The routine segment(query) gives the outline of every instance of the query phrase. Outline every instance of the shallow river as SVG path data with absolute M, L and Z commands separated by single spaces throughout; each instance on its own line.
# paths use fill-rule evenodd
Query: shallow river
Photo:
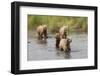
M 37 38 L 32 36 L 28 36 L 28 44 L 27 59 L 28 61 L 37 60 L 48 60 L 63 59 L 80 59 L 87 58 L 88 52 L 87 47 L 88 49 L 87 42 L 87 34 L 76 34 L 68 36 L 72 39 L 72 41 L 70 45 L 71 45 L 71 51 L 68 53 L 61 51 L 60 50 L 55 48 L 55 39 L 51 34 L 50 36 L 46 41 L 44 40 L 45 41 L 41 40 L 37 40 Z

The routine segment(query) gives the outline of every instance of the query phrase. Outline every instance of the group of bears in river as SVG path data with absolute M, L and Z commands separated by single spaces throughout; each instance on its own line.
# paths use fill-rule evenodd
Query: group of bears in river
M 71 49 L 70 48 L 70 44 L 72 41 L 72 40 L 68 38 L 68 26 L 62 26 L 56 34 L 55 33 L 56 45 L 55 43 L 56 48 L 60 48 L 58 49 L 65 51 L 70 51 Z M 47 25 L 39 25 L 37 28 L 38 39 L 47 39 L 48 38 L 47 33 Z

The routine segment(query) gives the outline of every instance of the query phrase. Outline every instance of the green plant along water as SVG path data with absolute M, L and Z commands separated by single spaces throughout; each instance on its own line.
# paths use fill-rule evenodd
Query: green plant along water
M 48 30 L 52 33 L 57 32 L 61 26 L 62 27 L 64 25 L 68 25 L 69 27 L 69 32 L 73 33 L 74 31 L 74 33 L 77 32 L 75 33 L 80 32 L 86 32 L 87 33 L 88 26 L 87 28 L 88 24 L 88 17 L 84 17 L 72 16 L 49 16 L 45 15 L 47 16 L 41 15 L 28 15 L 28 30 L 30 31 L 36 29 L 36 27 L 40 25 L 41 24 L 46 24 L 48 28 Z

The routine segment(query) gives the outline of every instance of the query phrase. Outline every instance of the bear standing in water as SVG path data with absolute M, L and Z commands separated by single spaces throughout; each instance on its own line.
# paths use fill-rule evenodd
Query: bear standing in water
M 68 26 L 62 26 L 59 31 L 60 36 L 61 40 L 63 38 L 67 38 L 68 32 Z
M 55 37 L 56 39 L 56 48 L 59 48 L 60 38 L 60 34 L 58 33 L 57 32 Z
M 70 51 L 71 50 L 70 47 L 71 40 L 67 38 L 65 39 L 61 39 L 59 45 L 59 49 L 65 51 Z
M 56 40 L 56 48 L 60 48 L 58 49 L 65 51 L 70 51 L 71 50 L 70 47 L 70 43 L 73 41 L 67 37 L 68 35 L 68 26 L 63 26 L 63 28 L 62 26 L 57 34 L 56 32 L 56 38 L 55 36 Z
M 47 25 L 41 25 L 37 27 L 37 29 L 38 39 L 44 39 L 42 38 L 46 39 L 47 37 Z

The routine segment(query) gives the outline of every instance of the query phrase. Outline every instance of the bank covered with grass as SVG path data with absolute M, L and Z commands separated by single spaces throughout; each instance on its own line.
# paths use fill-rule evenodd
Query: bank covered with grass
M 84 32 L 87 33 L 88 29 L 88 17 L 84 17 L 72 16 L 50 16 L 44 15 L 46 16 L 42 15 L 28 15 L 28 29 L 29 31 L 34 30 L 36 30 L 36 27 L 42 24 L 43 24 L 47 25 L 48 29 L 48 31 L 51 31 L 49 32 L 54 33 L 58 31 L 60 27 L 64 26 L 68 26 L 70 28 L 68 29 L 70 33 L 74 33 L 72 32 L 77 33 L 81 32 L 80 33 Z

